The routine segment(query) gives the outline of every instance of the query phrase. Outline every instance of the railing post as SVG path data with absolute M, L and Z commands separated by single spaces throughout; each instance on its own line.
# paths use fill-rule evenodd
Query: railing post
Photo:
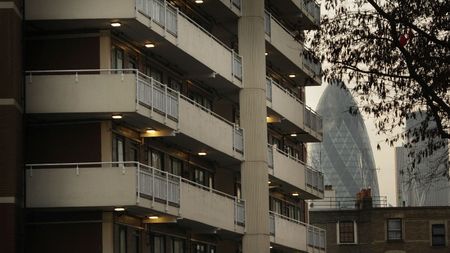
M 154 81 L 153 77 L 150 77 L 150 92 L 151 104 L 150 102 L 151 111 L 150 115 L 152 116 L 153 115 L 154 107 L 154 89 L 153 91 L 154 87 Z
M 178 189 L 179 193 L 179 201 L 178 199 L 179 209 L 178 207 L 179 212 L 178 213 L 180 217 L 181 215 L 181 208 L 182 210 L 181 206 L 182 192 L 181 187 L 182 189 L 182 178 L 183 177 L 179 176 L 179 185 Z
M 166 203 L 165 210 L 168 211 L 169 201 L 169 176 L 167 172 L 165 172 L 166 176 Z
M 234 74 L 235 65 L 234 56 L 235 58 L 234 54 L 235 54 L 233 49 L 231 49 L 231 67 L 232 65 L 231 74 L 232 82 L 234 82 L 234 76 L 235 72 Z
M 166 0 L 164 0 L 164 33 L 163 37 L 166 37 L 167 25 L 167 4 Z
M 137 175 L 137 198 L 136 203 L 139 203 L 140 199 L 140 193 L 141 189 L 140 180 L 140 163 L 137 163 L 137 167 L 136 171 Z
M 167 120 L 168 108 L 168 103 L 169 99 L 168 98 L 168 94 L 167 85 L 164 85 L 164 97 L 163 95 L 164 103 L 164 107 L 165 105 L 164 112 L 164 122 L 168 121 Z
M 76 168 L 76 174 L 78 177 L 79 173 L 79 166 L 77 163 Z
M 155 172 L 153 167 L 151 167 L 151 171 L 152 181 L 151 185 L 152 189 L 152 200 L 151 207 L 153 208 L 155 200 Z

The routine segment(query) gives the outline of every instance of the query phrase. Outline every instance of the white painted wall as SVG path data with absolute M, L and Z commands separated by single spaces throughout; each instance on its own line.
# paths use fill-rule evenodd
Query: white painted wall
M 306 175 L 305 174 L 305 165 L 298 162 L 292 159 L 287 157 L 276 150 L 275 149 L 273 153 L 274 161 L 274 176 L 284 181 L 301 189 L 306 191 L 305 180 Z
M 116 18 L 114 19 L 133 18 L 135 15 L 135 0 L 56 0 L 26 0 L 25 16 L 27 20 L 40 20 L 85 19 L 109 19 Z
M 275 21 L 271 18 L 271 32 L 270 41 L 272 45 L 291 61 L 296 64 L 298 68 L 303 69 L 302 64 L 302 57 L 301 57 L 303 50 L 303 46 L 299 43 L 285 30 Z
M 231 156 L 233 155 L 233 151 L 232 147 L 233 143 L 233 127 L 222 120 L 213 116 L 204 110 L 190 103 L 183 99 L 180 99 L 179 104 L 179 128 L 182 133 L 187 135 L 212 147 Z
M 234 232 L 234 202 L 232 199 L 207 191 L 186 183 L 183 183 L 181 187 L 181 197 L 180 212 L 182 217 L 193 220 L 199 220 L 203 223 L 220 228 L 223 228 Z
M 27 113 L 72 113 L 113 112 L 132 112 L 136 110 L 136 74 L 124 74 L 123 76 L 119 74 L 91 74 L 78 75 L 78 81 L 74 74 L 63 74 L 61 75 L 33 75 L 30 80 L 28 76 L 26 80 Z
M 306 252 L 307 250 L 307 243 L 306 239 L 307 235 L 307 231 L 306 226 L 289 221 L 285 219 L 280 218 L 279 216 L 275 215 L 275 234 L 274 243 L 278 244 Z
M 276 112 L 300 128 L 305 130 L 304 121 L 303 119 L 304 115 L 304 104 L 299 103 L 297 100 L 286 93 L 277 86 L 272 83 L 272 99 L 271 108 Z

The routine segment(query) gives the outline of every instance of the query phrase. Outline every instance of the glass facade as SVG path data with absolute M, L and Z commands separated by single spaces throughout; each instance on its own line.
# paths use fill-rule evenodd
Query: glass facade
M 316 110 L 323 119 L 323 143 L 309 144 L 310 153 L 309 163 L 318 170 L 322 171 L 324 174 L 325 185 L 332 185 L 338 198 L 345 197 L 350 197 L 354 198 L 359 191 L 363 188 L 372 188 L 372 196 L 379 196 L 379 190 L 375 164 L 369 138 L 367 132 L 364 122 L 359 112 L 355 115 L 350 114 L 349 109 L 354 109 L 356 104 L 353 98 L 349 92 L 338 85 L 328 85 L 321 97 Z

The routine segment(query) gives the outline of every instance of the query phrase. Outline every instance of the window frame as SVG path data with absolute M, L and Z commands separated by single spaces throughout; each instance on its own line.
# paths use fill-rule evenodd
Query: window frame
M 390 242 L 402 241 L 403 239 L 403 222 L 401 218 L 388 218 L 386 221 L 386 240 Z M 399 230 L 393 230 L 391 227 L 390 229 L 389 222 L 392 221 L 398 221 L 400 222 L 400 226 Z M 399 232 L 400 234 L 400 238 L 390 238 L 390 232 Z
M 349 245 L 358 244 L 357 228 L 357 224 L 355 220 L 339 220 L 336 225 L 336 229 L 337 243 L 339 245 Z M 342 231 L 341 230 L 341 224 L 343 224 L 344 223 L 351 223 L 352 225 L 353 242 L 347 241 L 340 241 L 342 240 L 341 235 Z
M 435 224 L 431 224 L 431 246 L 434 247 L 445 247 L 447 246 L 446 231 L 446 224 L 444 223 L 433 223 Z M 435 226 L 442 226 L 443 230 L 443 233 L 441 234 L 435 235 L 433 228 Z M 437 236 L 443 237 L 443 244 L 435 244 L 434 239 Z

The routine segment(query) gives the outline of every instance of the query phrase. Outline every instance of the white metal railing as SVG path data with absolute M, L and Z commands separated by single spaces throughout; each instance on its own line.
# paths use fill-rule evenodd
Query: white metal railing
M 177 25 L 178 9 L 165 1 L 157 0 L 136 0 L 136 9 L 143 14 L 159 25 L 167 31 L 176 36 L 177 34 Z
M 323 130 L 322 122 L 322 118 L 313 110 L 310 107 L 306 106 L 305 105 L 304 114 L 304 122 L 305 126 L 306 126 L 314 131 L 319 132 L 317 133 L 322 134 Z
M 308 227 L 307 232 L 307 242 L 308 246 L 321 249 L 325 249 L 326 247 L 326 231 L 323 229 L 307 224 Z
M 273 80 L 270 78 L 266 77 L 266 99 L 271 102 L 272 102 L 272 84 Z
M 275 235 L 275 220 L 274 213 L 270 211 L 269 212 L 269 231 L 271 235 Z
M 360 208 L 360 204 L 364 202 L 364 198 L 360 199 L 353 197 L 325 197 L 322 199 L 313 201 L 312 209 L 356 209 Z M 388 206 L 387 201 L 387 196 L 371 196 L 370 199 L 372 207 L 381 208 Z
M 313 169 L 312 167 L 301 160 L 284 151 L 273 145 L 268 144 L 268 156 L 269 156 L 268 160 L 269 166 L 271 162 L 273 167 L 273 152 L 277 152 L 301 164 L 305 167 L 306 176 L 305 185 L 306 189 L 308 187 L 313 188 L 323 193 L 324 189 L 323 173 L 319 171 Z M 277 168 L 271 167 L 275 169 Z
M 168 205 L 173 204 L 180 205 L 181 188 L 181 184 L 185 183 L 209 192 L 212 194 L 216 194 L 228 198 L 234 202 L 235 212 L 235 223 L 244 226 L 245 224 L 245 201 L 234 196 L 228 194 L 175 175 L 135 161 L 122 161 L 118 162 L 92 162 L 70 163 L 53 163 L 25 164 L 26 168 L 30 171 L 29 176 L 33 178 L 33 170 L 40 169 L 50 169 L 73 168 L 75 171 L 75 175 L 80 175 L 80 168 L 99 167 L 111 166 L 113 170 L 115 168 L 125 171 L 129 167 L 136 167 L 136 202 L 139 203 L 141 197 L 152 200 L 152 203 L 156 201 L 160 202 L 164 202 Z
M 264 20 L 264 24 L 265 32 L 270 38 L 271 35 L 271 14 L 267 11 L 265 10 Z
M 154 79 L 142 73 L 137 72 L 138 95 L 137 93 L 138 102 L 144 105 L 148 106 L 152 109 L 178 120 L 179 106 L 179 93 Z
M 270 168 L 274 168 L 274 164 L 273 151 L 274 147 L 272 145 L 268 144 L 268 167 Z
M 320 61 L 314 56 L 310 49 L 305 48 L 305 49 L 302 55 L 302 63 L 305 68 L 314 74 L 315 77 L 320 77 L 321 75 L 321 70 L 322 70 Z
M 304 8 L 308 14 L 312 17 L 315 24 L 318 25 L 320 24 L 320 5 L 314 0 L 301 0 L 300 2 L 304 7 Z
M 213 35 L 208 31 L 184 13 L 170 3 L 166 1 L 158 0 L 136 0 L 136 9 L 144 15 L 148 17 L 152 21 L 153 21 L 175 36 L 179 35 L 178 34 L 178 21 L 179 15 L 185 19 L 197 28 L 203 32 L 209 37 L 218 43 L 226 49 L 232 54 L 232 75 L 237 78 L 242 79 L 242 61 L 241 57 L 237 54 L 230 48 L 224 43 Z M 233 0 L 233 5 L 240 4 L 240 0 Z
M 232 52 L 232 72 L 233 76 L 239 79 L 240 80 L 242 80 L 242 60 L 241 56 L 240 56 L 234 52 L 234 49 Z

